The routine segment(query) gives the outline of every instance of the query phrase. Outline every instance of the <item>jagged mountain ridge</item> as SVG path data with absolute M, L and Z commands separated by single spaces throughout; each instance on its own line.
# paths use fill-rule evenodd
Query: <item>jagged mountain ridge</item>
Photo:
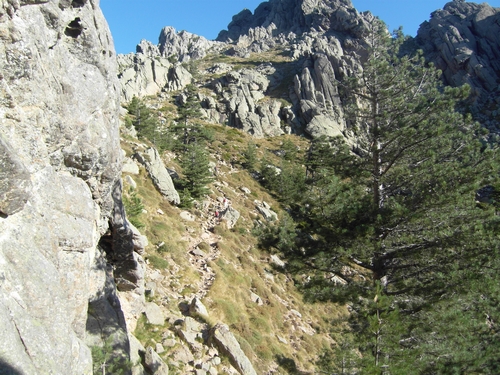
M 492 132 L 498 133 L 500 126 L 500 113 L 498 109 L 500 104 L 500 9 L 491 7 L 486 3 L 478 4 L 461 1 L 454 1 L 445 5 L 443 9 L 432 13 L 430 20 L 423 23 L 420 28 L 416 40 L 419 46 L 423 49 L 428 60 L 434 62 L 438 68 L 442 70 L 444 82 L 452 86 L 459 86 L 467 83 L 472 87 L 474 99 L 473 111 L 477 119 Z
M 366 45 L 367 22 L 374 17 L 368 12 L 358 13 L 349 1 L 271 0 L 260 5 L 253 14 L 248 10 L 241 11 L 213 42 L 186 32 L 174 33 L 172 27 L 162 30 L 156 61 L 165 61 L 174 57 L 180 62 L 192 60 L 202 61 L 209 54 L 222 54 L 245 59 L 272 51 L 288 58 L 288 62 L 266 69 L 260 68 L 252 70 L 267 70 L 265 76 L 269 83 L 258 96 L 269 96 L 275 86 L 285 87 L 278 96 L 290 102 L 292 106 L 282 105 L 278 111 L 267 106 L 260 111 L 253 104 L 255 96 L 244 95 L 250 106 L 227 106 L 217 90 L 218 84 L 207 76 L 197 84 L 212 88 L 216 114 L 208 117 L 212 121 L 226 121 L 231 125 L 260 137 L 279 133 L 278 128 L 286 132 L 305 133 L 311 136 L 342 134 L 350 143 L 356 143 L 343 113 L 342 99 L 338 94 L 334 82 L 359 70 L 363 55 L 363 49 Z M 499 10 L 485 4 L 467 3 L 461 0 L 455 0 L 445 5 L 443 9 L 434 13 L 431 20 L 422 24 L 417 37 L 409 44 L 413 50 L 419 48 L 424 49 L 426 58 L 443 70 L 445 83 L 450 85 L 471 84 L 475 94 L 473 110 L 480 121 L 495 133 L 498 128 L 498 53 L 500 41 L 490 30 L 496 30 Z M 131 63 L 131 58 L 142 59 L 144 40 L 135 55 L 127 55 L 128 63 L 122 63 L 121 76 L 124 100 L 153 91 L 142 89 L 160 76 L 171 82 L 157 85 L 157 90 L 172 91 L 180 89 L 194 79 L 183 72 L 181 84 L 178 72 L 180 68 L 174 63 L 156 73 L 151 71 L 149 62 Z M 234 78 L 227 78 L 244 92 L 248 90 Z M 260 113 L 269 111 L 275 114 L 270 118 Z M 264 55 L 260 61 L 267 61 Z
M 253 34 L 259 28 L 271 31 L 268 36 L 272 37 L 280 34 L 287 35 L 293 34 L 300 35 L 314 30 L 321 31 L 331 31 L 347 32 L 358 37 L 364 26 L 363 20 L 353 6 L 350 0 L 331 0 L 327 1 L 307 0 L 278 1 L 272 0 L 260 4 L 256 9 L 253 14 L 247 9 L 234 16 L 232 22 L 228 25 L 228 29 L 219 33 L 217 40 L 225 42 L 237 41 L 240 36 Z

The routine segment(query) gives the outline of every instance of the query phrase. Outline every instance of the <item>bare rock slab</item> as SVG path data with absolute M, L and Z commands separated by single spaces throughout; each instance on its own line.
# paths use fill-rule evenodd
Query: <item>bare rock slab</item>
M 156 304 L 152 302 L 148 302 L 150 303 L 146 303 L 145 309 L 145 313 L 148 323 L 155 325 L 163 325 L 165 321 L 165 318 L 163 313 L 160 307 Z
M 136 153 L 134 156 L 140 163 L 144 165 L 158 191 L 170 202 L 176 205 L 180 203 L 180 197 L 174 186 L 172 179 L 161 158 L 158 152 L 155 148 L 149 148 L 144 153 Z
M 218 348 L 220 352 L 226 355 L 229 359 L 231 363 L 238 371 L 242 375 L 257 375 L 250 361 L 241 348 L 238 342 L 234 336 L 230 331 L 228 326 L 224 324 L 218 323 L 211 329 L 209 340 Z
M 164 363 L 160 356 L 156 353 L 152 347 L 148 347 L 146 350 L 145 359 L 145 363 L 146 367 L 150 370 L 153 375 L 169 375 L 169 370 L 167 364 Z

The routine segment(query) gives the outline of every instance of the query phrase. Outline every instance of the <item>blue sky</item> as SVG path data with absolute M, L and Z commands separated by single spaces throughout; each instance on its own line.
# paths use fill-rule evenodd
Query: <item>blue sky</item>
M 111 29 L 117 53 L 135 52 L 135 47 L 142 39 L 146 39 L 156 44 L 161 30 L 165 26 L 172 26 L 179 31 L 184 30 L 203 36 L 209 39 L 215 39 L 219 31 L 225 29 L 233 16 L 246 8 L 252 11 L 264 0 L 101 0 L 100 4 Z M 388 24 L 390 31 L 402 25 L 405 34 L 415 35 L 420 24 L 426 20 L 434 10 L 442 8 L 447 1 L 443 0 L 351 0 L 355 8 L 359 11 L 369 10 Z M 489 4 L 495 7 L 500 7 L 500 0 L 488 0 Z

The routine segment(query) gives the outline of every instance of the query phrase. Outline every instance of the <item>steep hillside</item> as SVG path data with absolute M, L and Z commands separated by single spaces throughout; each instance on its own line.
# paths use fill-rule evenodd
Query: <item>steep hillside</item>
M 156 109 L 159 120 L 157 130 L 148 136 L 158 147 L 172 149 L 172 139 L 184 136 L 170 132 L 180 124 L 179 112 L 192 100 L 202 107 L 195 117 L 202 119 L 203 127 L 215 133 L 208 143 L 215 181 L 208 197 L 199 199 L 179 223 L 175 218 L 182 214 L 176 209 L 151 200 L 150 188 L 138 182 L 138 194 L 146 203 L 146 211 L 169 213 L 144 217 L 146 235 L 151 238 L 146 257 L 151 266 L 165 269 L 159 273 L 149 268 L 146 278 L 153 274 L 154 300 L 168 316 L 173 315 L 163 329 L 164 335 L 151 337 L 152 326 L 139 319 L 137 336 L 146 344 L 161 342 L 171 349 L 159 346 L 163 359 L 181 372 L 194 370 L 232 372 L 232 367 L 219 364 L 218 357 L 227 357 L 238 373 L 246 373 L 237 360 L 214 343 L 213 335 L 222 323 L 227 325 L 257 373 L 313 373 L 345 362 L 348 367 L 363 360 L 352 346 L 347 317 L 355 318 L 366 313 L 357 303 L 306 305 L 295 287 L 309 285 L 310 275 L 292 272 L 296 264 L 287 265 L 284 274 L 278 254 L 286 254 L 287 241 L 305 244 L 288 260 L 293 263 L 304 254 L 311 254 L 310 265 L 321 258 L 321 230 L 314 232 L 321 224 L 308 222 L 308 209 L 317 203 L 302 196 L 300 175 L 305 167 L 286 160 L 295 147 L 308 151 L 308 158 L 314 158 L 314 147 L 330 147 L 321 144 L 323 137 L 341 136 L 358 155 L 362 155 L 363 143 L 357 123 L 349 113 L 352 95 L 346 87 L 355 75 L 360 75 L 368 57 L 366 49 L 372 47 L 374 18 L 370 13 L 359 14 L 349 1 L 271 1 L 262 3 L 253 13 L 247 10 L 237 14 L 215 42 L 167 27 L 161 31 L 158 46 L 143 40 L 134 54 L 119 57 L 119 76 L 125 101 L 149 94 L 148 106 Z M 488 6 L 455 1 L 435 13 L 430 22 L 422 25 L 417 38 L 405 38 L 400 51 L 410 54 L 423 47 L 426 59 L 442 69 L 445 84 L 456 86 L 467 83 L 473 88 L 467 109 L 494 134 L 497 130 L 498 101 L 496 67 L 498 39 L 483 32 L 494 25 L 499 11 Z M 369 268 L 352 259 L 341 268 L 318 268 L 319 278 L 310 284 L 316 299 L 330 299 L 327 294 L 343 293 L 339 287 L 371 278 Z M 227 198 L 240 216 L 233 228 L 233 214 L 219 225 L 214 216 Z M 177 170 L 169 174 L 182 178 L 181 155 L 178 151 L 163 154 L 167 167 Z M 267 215 L 271 219 L 270 209 L 277 211 L 278 225 L 259 225 Z M 257 155 L 250 164 L 248 145 L 256 145 Z M 267 241 L 268 252 L 263 252 L 258 247 Z M 189 347 L 189 355 L 178 347 L 184 344 Z M 303 203 L 304 207 L 294 207 L 294 199 Z M 360 296 L 359 305 L 371 305 Z M 309 139 L 319 141 L 312 149 Z M 194 320 L 179 316 L 179 310 Z M 262 187 L 273 188 L 273 196 Z M 305 228 L 317 234 L 301 233 Z M 294 160 L 306 160 L 297 154 Z M 337 299 L 345 302 L 353 296 Z M 199 308 L 199 299 L 206 305 Z M 188 357 L 189 366 L 182 366 Z
M 156 350 L 173 373 L 184 374 L 203 370 L 212 373 L 242 373 L 252 373 L 238 368 L 238 350 L 231 346 L 225 351 L 217 341 L 215 331 L 227 324 L 229 332 L 237 341 L 252 368 L 259 374 L 314 373 L 314 363 L 321 348 L 327 348 L 334 342 L 329 332 L 329 321 L 345 316 L 347 310 L 343 305 L 326 304 L 306 305 L 290 276 L 282 272 L 283 262 L 277 255 L 259 250 L 254 232 L 256 223 L 272 220 L 281 220 L 283 213 L 278 202 L 243 167 L 245 159 L 242 155 L 252 141 L 250 136 L 225 126 L 206 123 L 205 126 L 213 132 L 214 137 L 209 147 L 214 182 L 209 185 L 209 195 L 197 201 L 192 209 L 182 209 L 171 205 L 153 184 L 149 175 L 139 161 L 150 145 L 129 136 L 123 137 L 122 146 L 127 154 L 125 174 L 126 203 L 138 197 L 144 210 L 132 219 L 149 240 L 143 256 L 146 261 L 146 289 L 148 305 L 158 306 L 163 316 L 156 324 L 146 310 L 146 315 L 136 314 L 137 325 L 134 333 L 144 347 L 150 346 Z M 274 154 L 291 135 L 256 142 L 258 160 L 267 158 L 278 165 L 279 157 Z M 161 159 L 173 176 L 182 175 L 177 153 L 166 152 Z M 148 98 L 148 105 L 159 109 L 160 118 L 172 116 L 172 108 L 163 98 Z M 307 140 L 296 138 L 292 140 L 304 151 L 308 146 Z M 214 216 L 217 210 L 221 217 Z

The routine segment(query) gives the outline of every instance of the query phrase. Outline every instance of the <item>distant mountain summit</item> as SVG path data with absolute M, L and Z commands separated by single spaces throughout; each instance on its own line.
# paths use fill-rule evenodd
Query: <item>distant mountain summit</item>
M 253 14 L 247 9 L 234 16 L 232 22 L 228 25 L 228 29 L 220 32 L 217 41 L 232 42 L 245 35 L 252 35 L 256 29 L 262 28 L 270 31 L 269 38 L 281 34 L 287 35 L 291 34 L 298 35 L 311 31 L 336 31 L 352 33 L 358 36 L 364 26 L 363 19 L 353 6 L 350 0 L 329 0 L 325 1 L 311 0 L 270 0 L 259 5 Z

